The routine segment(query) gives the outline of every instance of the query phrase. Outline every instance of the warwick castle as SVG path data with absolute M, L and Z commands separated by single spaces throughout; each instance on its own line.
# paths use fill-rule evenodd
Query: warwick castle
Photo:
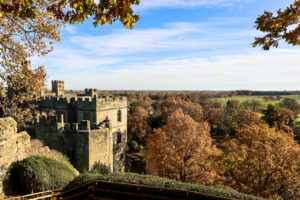
M 125 149 L 127 141 L 127 98 L 123 97 L 99 96 L 97 89 L 85 89 L 84 94 L 65 94 L 64 87 L 64 81 L 52 81 L 52 95 L 44 95 L 41 99 L 37 101 L 40 111 L 47 113 L 54 110 L 57 114 L 54 116 L 41 116 L 36 119 L 34 126 L 34 137 L 43 141 L 46 145 L 67 155 L 74 166 L 80 171 L 89 170 L 96 162 L 100 162 L 111 167 L 112 171 L 124 171 L 125 167 Z

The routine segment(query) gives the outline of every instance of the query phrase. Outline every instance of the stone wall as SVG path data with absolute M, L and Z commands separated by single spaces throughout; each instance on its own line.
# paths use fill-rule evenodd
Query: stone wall
M 6 173 L 8 169 L 12 162 L 23 159 L 26 157 L 25 150 L 26 148 L 30 147 L 30 136 L 25 132 L 23 132 L 17 133 L 17 123 L 11 118 L 0 118 L 0 199 L 3 198 L 4 194 L 2 190 L 2 183 Z
M 99 161 L 104 164 L 111 167 L 112 172 L 113 170 L 113 165 L 114 167 L 113 158 L 113 151 L 112 136 L 110 128 L 105 130 L 91 130 L 89 136 L 89 168 L 91 169 L 94 164 L 95 163 Z
M 127 97 L 103 97 L 97 99 L 97 123 L 108 119 L 112 130 L 113 150 L 113 171 L 125 171 L 125 163 L 127 140 Z
M 95 162 L 100 162 L 109 166 L 113 169 L 113 145 L 112 143 L 113 139 L 111 129 L 104 127 L 102 127 L 91 129 L 90 121 L 86 120 L 81 121 L 81 123 L 73 123 L 71 126 L 69 123 L 65 123 L 60 119 L 61 117 L 52 116 L 48 118 L 41 118 L 36 125 L 35 134 L 36 138 L 43 141 L 45 145 L 60 152 L 69 157 L 71 162 L 75 168 L 82 172 L 86 170 L 90 170 Z
M 97 89 L 86 89 L 84 94 L 79 94 L 75 97 L 70 98 L 65 96 L 48 96 L 43 98 L 37 102 L 40 110 L 48 112 L 54 109 L 57 115 L 63 115 L 63 120 L 57 125 L 51 125 L 51 127 L 37 124 L 37 127 L 35 137 L 43 140 L 45 144 L 65 154 L 72 159 L 75 166 L 78 170 L 89 169 L 94 161 L 99 160 L 103 161 L 105 164 L 109 162 L 112 167 L 113 171 L 125 171 L 125 163 L 127 140 L 127 98 L 120 96 L 99 96 Z M 64 124 L 70 124 L 66 127 L 72 127 L 74 123 L 79 123 L 82 121 L 90 121 L 91 129 L 95 129 L 84 136 L 84 131 L 74 131 L 77 132 L 83 132 L 79 134 L 74 134 L 68 138 L 65 134 L 61 134 L 61 128 L 66 126 Z M 94 130 L 105 125 L 109 124 L 109 131 L 107 132 L 100 131 L 93 132 Z M 77 145 L 79 147 L 75 149 L 69 149 L 69 147 L 73 147 Z M 83 142 L 87 140 L 87 144 Z M 82 152 L 78 151 L 82 148 Z M 86 154 L 87 148 L 89 152 Z M 100 152 L 98 154 L 94 152 Z M 111 157 L 111 152 L 113 156 Z

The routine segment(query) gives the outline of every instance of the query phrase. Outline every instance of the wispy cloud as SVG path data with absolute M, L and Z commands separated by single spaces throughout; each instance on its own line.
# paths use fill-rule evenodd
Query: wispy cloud
M 89 70 L 99 68 L 111 71 L 115 68 L 125 67 L 136 63 L 144 62 L 148 60 L 158 60 L 164 57 L 175 56 L 200 52 L 204 54 L 210 50 L 228 48 L 228 46 L 239 46 L 243 43 L 249 46 L 250 42 L 246 39 L 254 38 L 255 32 L 254 30 L 233 29 L 225 31 L 222 26 L 239 23 L 243 20 L 233 19 L 226 19 L 224 18 L 220 24 L 220 19 L 213 19 L 206 23 L 192 23 L 182 22 L 168 23 L 159 28 L 153 28 L 128 30 L 120 29 L 116 30 L 109 34 L 95 35 L 70 35 L 69 38 L 55 47 L 55 51 L 49 55 L 46 59 L 42 59 L 34 58 L 33 64 L 42 63 L 48 66 L 52 70 L 60 70 L 65 72 L 69 70 Z
M 249 0 L 141 0 L 141 2 L 139 6 L 135 7 L 136 10 L 143 10 L 157 8 L 185 8 L 202 7 L 219 6 L 217 7 L 231 6 L 234 4 L 239 3 L 243 3 L 251 1 Z
M 231 44 L 232 45 L 237 44 L 243 41 L 246 42 L 245 37 L 254 36 L 256 32 L 253 30 L 241 30 L 235 29 L 227 31 L 227 32 L 217 26 L 224 26 L 218 22 L 216 24 L 212 23 L 192 23 L 178 22 L 176 23 L 169 23 L 164 26 L 166 27 L 158 28 L 152 28 L 141 30 L 117 30 L 110 34 L 97 36 L 83 35 L 70 37 L 69 42 L 73 45 L 90 53 L 97 53 L 97 55 L 117 55 L 147 52 L 152 52 L 175 51 L 191 49 L 200 49 L 209 48 Z
M 109 34 L 93 35 L 71 35 L 64 43 L 57 46 L 54 52 L 45 59 L 33 59 L 33 65 L 45 63 L 50 79 L 65 79 L 66 89 L 82 89 L 87 88 L 110 89 L 172 89 L 176 90 L 185 89 L 204 90 L 211 89 L 215 90 L 250 89 L 273 90 L 296 89 L 300 82 L 299 76 L 300 70 L 298 66 L 300 51 L 295 49 L 275 50 L 265 52 L 258 49 L 251 49 L 250 44 L 257 33 L 255 30 L 238 28 L 239 23 L 243 23 L 244 19 L 220 18 L 207 21 L 209 22 L 194 23 L 180 22 L 168 23 L 158 28 L 153 27 L 144 29 L 124 30 L 115 30 Z
M 287 49 L 285 50 L 275 50 L 268 52 L 259 52 L 251 51 L 234 55 L 215 56 L 214 58 L 207 58 L 199 56 L 191 57 L 187 57 L 167 58 L 155 61 L 140 63 L 116 69 L 113 72 L 103 73 L 101 67 L 96 70 L 77 72 L 54 76 L 65 80 L 68 89 L 81 89 L 93 87 L 100 89 L 148 89 L 167 90 L 171 89 L 176 90 L 208 90 L 206 89 L 217 90 L 249 89 L 272 90 L 297 89 L 300 82 L 298 75 L 300 72 L 300 68 L 295 64 L 299 61 L 300 50 L 295 50 Z

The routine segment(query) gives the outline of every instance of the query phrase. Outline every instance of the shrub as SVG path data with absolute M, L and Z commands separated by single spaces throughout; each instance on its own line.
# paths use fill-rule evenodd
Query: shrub
M 47 157 L 52 158 L 64 164 L 72 166 L 71 165 L 71 164 L 68 157 L 61 153 L 53 149 L 51 149 L 47 146 L 44 145 L 43 141 L 36 139 L 30 141 L 30 147 L 29 147 L 25 149 L 26 157 L 36 156 Z M 77 170 L 74 168 L 76 172 L 76 174 L 79 174 Z
M 160 187 L 165 188 L 172 188 L 198 192 L 202 193 L 221 197 L 225 197 L 233 199 L 250 200 L 262 200 L 263 198 L 248 195 L 240 193 L 229 187 L 221 185 L 217 186 L 206 186 L 181 182 L 165 178 L 162 178 L 154 176 L 147 175 L 143 175 L 132 173 L 111 173 L 99 176 L 99 174 L 91 173 L 86 173 L 78 176 L 67 185 L 64 189 L 65 190 L 81 185 L 94 180 L 99 180 L 119 182 L 135 184 L 143 185 Z
M 93 166 L 91 170 L 90 171 L 91 173 L 102 174 L 106 174 L 111 173 L 111 170 L 109 166 L 107 166 L 104 164 L 100 162 L 96 162 Z
M 130 149 L 135 150 L 135 151 L 138 150 L 138 146 L 139 146 L 137 142 L 133 140 L 130 142 Z
M 59 162 L 54 159 L 45 157 L 33 156 L 19 161 L 14 162 L 10 167 L 6 175 L 4 182 L 4 192 L 9 195 L 18 195 L 31 193 L 54 189 L 58 188 L 62 188 L 66 185 L 76 176 L 74 167 Z
M 143 145 L 139 145 L 138 149 L 141 150 L 145 149 L 144 148 L 144 146 Z

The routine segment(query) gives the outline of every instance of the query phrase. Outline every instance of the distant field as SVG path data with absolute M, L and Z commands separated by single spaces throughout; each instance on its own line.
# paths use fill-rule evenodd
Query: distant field
M 248 100 L 255 99 L 261 102 L 266 105 L 270 103 L 277 104 L 281 101 L 279 100 L 273 100 L 267 101 L 262 98 L 264 96 L 232 96 L 234 97 L 221 98 L 217 98 L 214 100 L 220 101 L 223 105 L 227 105 L 226 104 L 228 100 L 234 100 L 232 99 L 238 100 L 242 103 Z M 300 104 L 300 95 L 280 95 L 280 97 L 285 98 L 291 98 L 296 99 Z M 296 122 L 300 122 L 300 114 L 298 114 L 295 120 Z
M 228 100 L 234 100 L 232 99 L 238 100 L 242 103 L 248 100 L 255 99 L 261 102 L 266 105 L 270 103 L 276 104 L 280 102 L 280 100 L 271 100 L 267 101 L 262 98 L 264 96 L 232 96 L 234 97 L 219 98 L 215 98 L 215 100 L 219 101 L 224 105 L 226 104 Z M 280 95 L 280 97 L 285 98 L 291 98 L 296 99 L 300 104 L 300 95 Z

